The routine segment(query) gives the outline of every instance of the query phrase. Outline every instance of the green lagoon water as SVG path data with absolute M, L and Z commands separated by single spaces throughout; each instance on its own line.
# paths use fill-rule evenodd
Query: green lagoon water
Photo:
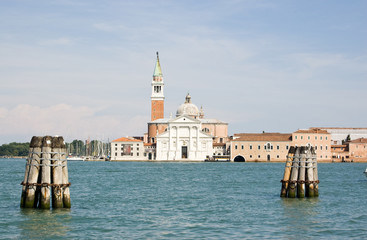
M 355 163 L 319 164 L 319 198 L 307 199 L 283 199 L 279 197 L 284 167 L 284 163 L 165 163 L 143 162 L 68 162 L 69 172 L 72 209 L 55 210 L 20 209 L 21 183 L 24 175 L 25 160 L 13 159 L 0 159 L 0 239 L 255 239 L 367 239 L 367 178 L 363 173 L 367 164 Z

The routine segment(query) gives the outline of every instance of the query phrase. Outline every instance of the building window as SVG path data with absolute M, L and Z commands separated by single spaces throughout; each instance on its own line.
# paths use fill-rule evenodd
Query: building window
M 322 145 L 320 145 L 320 150 L 322 150 Z
M 250 155 L 250 158 L 252 158 L 252 155 Z
M 250 145 L 250 150 L 252 150 L 252 145 Z
M 322 136 L 320 136 L 320 140 L 322 140 Z
M 326 135 L 325 140 L 327 140 L 327 136 Z
M 277 150 L 281 149 L 280 148 L 279 144 L 278 146 L 277 144 Z
M 237 149 L 237 145 L 235 145 L 235 149 Z
M 288 144 L 287 146 L 286 144 L 286 150 L 290 149 L 289 148 Z
M 244 146 L 242 144 L 241 147 L 242 151 L 244 148 Z
M 273 148 L 273 146 L 269 143 L 267 143 L 265 147 L 265 149 L 272 150 Z
M 279 158 L 279 155 L 277 155 L 277 158 Z
M 315 140 L 317 140 L 317 136 L 315 136 Z
M 303 136 L 301 136 L 301 141 L 303 138 Z
M 295 136 L 295 139 L 297 139 L 297 136 Z
M 308 136 L 308 140 L 310 140 L 310 136 Z
M 117 148 L 115 148 L 115 151 L 117 151 Z
M 137 152 L 137 156 L 139 156 L 139 152 Z
M 325 146 L 326 150 L 328 150 L 328 146 L 327 145 Z
M 322 155 L 320 155 L 320 158 L 322 158 Z
M 259 151 L 261 147 L 259 146 L 261 145 L 258 145 L 258 149 Z
M 260 155 L 258 155 L 259 160 L 260 159 Z
M 116 147 L 118 144 L 115 144 Z
M 117 156 L 117 152 L 115 152 L 115 156 Z

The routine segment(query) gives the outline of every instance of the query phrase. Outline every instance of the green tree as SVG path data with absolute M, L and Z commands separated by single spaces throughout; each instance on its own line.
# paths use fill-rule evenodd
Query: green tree
M 20 143 L 12 142 L 12 143 L 0 145 L 0 156 L 27 156 L 29 151 L 29 143 Z

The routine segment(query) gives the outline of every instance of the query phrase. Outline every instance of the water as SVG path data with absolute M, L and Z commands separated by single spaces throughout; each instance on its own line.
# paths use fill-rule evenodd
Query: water
M 141 162 L 68 162 L 71 187 L 72 209 L 48 210 L 20 209 L 21 182 L 24 176 L 25 160 L 7 159 L 0 159 L 0 214 L 0 239 L 7 239 L 122 239 L 255 239 L 364 239 L 367 235 L 367 213 L 366 209 L 367 189 L 367 179 L 363 173 L 367 164 L 357 163 L 319 164 L 320 197 L 311 199 L 283 199 L 279 197 L 284 167 L 284 163 L 163 163 Z

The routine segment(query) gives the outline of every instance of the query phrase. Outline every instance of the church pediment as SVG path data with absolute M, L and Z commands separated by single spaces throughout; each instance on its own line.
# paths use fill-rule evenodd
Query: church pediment
M 169 121 L 169 123 L 195 123 L 199 124 L 201 123 L 200 120 L 195 119 L 191 117 L 184 115 L 182 116 L 176 117 L 176 118 Z

